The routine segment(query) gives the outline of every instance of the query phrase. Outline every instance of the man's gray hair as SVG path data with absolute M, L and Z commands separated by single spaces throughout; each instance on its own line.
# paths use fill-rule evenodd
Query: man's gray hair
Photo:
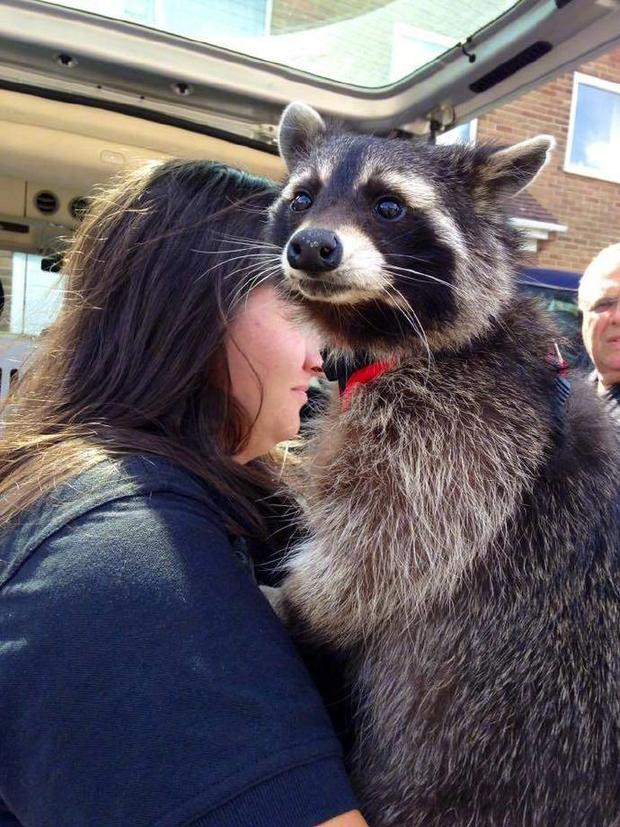
M 595 285 L 602 279 L 612 276 L 617 273 L 620 279 L 620 243 L 615 243 L 601 250 L 590 263 L 584 272 L 580 280 L 578 292 L 578 304 L 580 310 L 587 309 L 590 296 Z

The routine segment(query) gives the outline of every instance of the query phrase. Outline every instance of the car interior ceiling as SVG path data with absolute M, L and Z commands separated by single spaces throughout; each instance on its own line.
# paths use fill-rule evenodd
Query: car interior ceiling
M 180 157 L 220 160 L 273 179 L 281 179 L 284 167 L 277 155 L 184 129 L 102 109 L 0 89 L 0 125 L 3 147 L 0 163 L 0 248 L 27 252 L 53 249 L 55 236 L 76 225 L 77 221 L 69 208 L 75 199 L 87 197 L 93 186 L 105 182 L 122 169 L 144 161 Z M 39 193 L 50 193 L 57 197 L 56 210 L 47 215 L 38 208 L 35 196 Z

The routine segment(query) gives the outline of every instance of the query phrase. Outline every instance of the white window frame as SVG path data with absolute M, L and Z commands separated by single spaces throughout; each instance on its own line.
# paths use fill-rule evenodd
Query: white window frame
M 570 159 L 573 142 L 579 86 L 587 85 L 615 93 L 620 97 L 620 84 L 577 72 L 575 72 L 573 78 L 573 84 L 571 106 L 564 164 L 564 172 L 620 184 L 620 175 L 606 174 L 599 169 L 589 168 L 572 164 Z
M 467 142 L 470 146 L 476 144 L 478 124 L 478 119 L 474 118 L 468 122 L 469 129 L 468 140 Z M 449 139 L 450 134 L 456 127 L 451 127 L 444 132 L 437 135 L 437 142 L 441 144 L 445 144 L 449 145 L 457 143 L 457 141 Z

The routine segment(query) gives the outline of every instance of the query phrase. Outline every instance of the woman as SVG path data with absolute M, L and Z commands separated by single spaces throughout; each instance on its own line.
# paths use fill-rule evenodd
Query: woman
M 296 323 L 270 282 L 279 269 L 277 253 L 258 241 L 261 215 L 273 196 L 264 182 L 219 165 L 178 161 L 147 167 L 98 196 L 66 259 L 67 299 L 57 323 L 46 333 L 40 351 L 4 414 L 0 473 L 0 826 L 106 827 L 134 825 L 225 827 L 307 827 L 322 823 L 340 827 L 363 825 L 342 766 L 338 745 L 313 685 L 255 581 L 252 551 L 259 571 L 268 572 L 278 470 L 263 457 L 277 442 L 295 435 L 310 376 L 322 367 L 316 344 Z

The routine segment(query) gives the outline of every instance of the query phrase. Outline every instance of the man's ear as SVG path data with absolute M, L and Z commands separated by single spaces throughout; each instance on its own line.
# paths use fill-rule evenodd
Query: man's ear
M 284 111 L 280 120 L 278 131 L 278 142 L 280 153 L 286 164 L 290 173 L 299 160 L 308 150 L 318 140 L 325 134 L 326 128 L 325 124 L 319 113 L 307 104 L 297 101 L 288 105 Z
M 548 161 L 556 142 L 552 136 L 541 135 L 506 148 L 496 150 L 486 157 L 478 169 L 478 184 L 482 190 L 496 196 L 512 196 L 529 186 Z

